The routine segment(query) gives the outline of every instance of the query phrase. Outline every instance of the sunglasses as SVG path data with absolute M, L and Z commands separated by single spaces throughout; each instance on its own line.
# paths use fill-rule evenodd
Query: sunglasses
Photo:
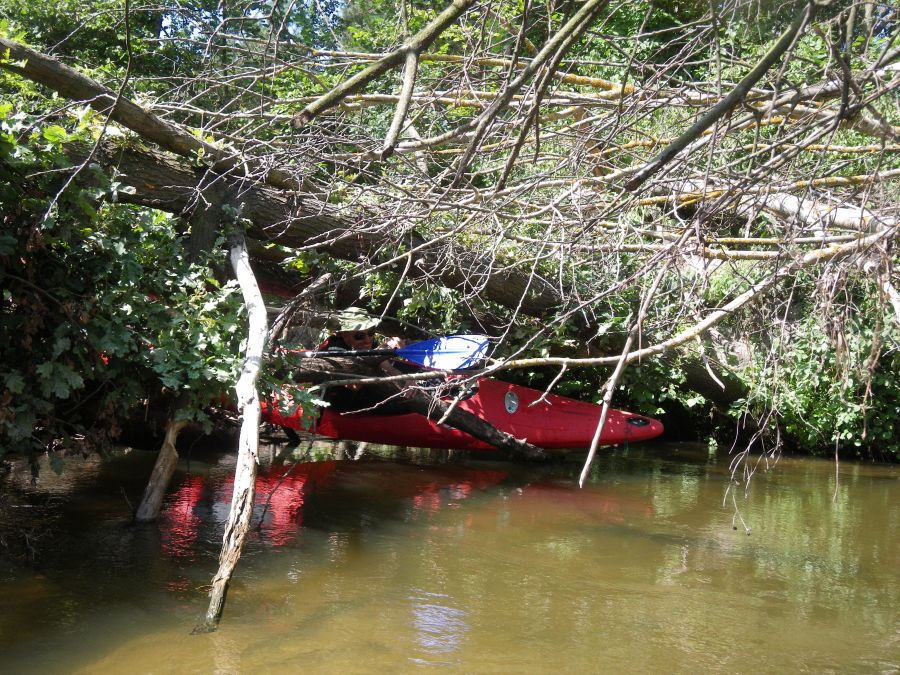
M 368 338 L 374 337 L 374 331 L 357 331 L 352 334 L 352 339 L 357 340 L 362 340 Z

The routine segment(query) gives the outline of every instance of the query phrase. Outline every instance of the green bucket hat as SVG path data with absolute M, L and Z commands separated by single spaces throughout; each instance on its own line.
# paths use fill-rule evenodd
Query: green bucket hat
M 347 331 L 360 331 L 367 330 L 374 328 L 380 324 L 380 319 L 371 316 L 362 309 L 355 307 L 348 307 L 329 320 L 328 325 L 330 329 L 342 332 Z

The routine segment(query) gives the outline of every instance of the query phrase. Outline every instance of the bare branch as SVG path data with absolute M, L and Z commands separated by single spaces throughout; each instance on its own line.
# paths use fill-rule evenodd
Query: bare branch
M 403 83 L 399 98 L 392 122 L 384 142 L 381 154 L 381 160 L 387 159 L 392 154 L 405 120 L 413 92 L 418 66 L 418 54 L 411 50 L 407 55 L 403 76 Z
M 474 0 L 453 0 L 451 5 L 447 8 L 422 30 L 410 39 L 400 48 L 384 56 L 370 66 L 340 84 L 308 105 L 295 116 L 293 123 L 295 128 L 299 128 L 313 120 L 318 115 L 339 103 L 344 97 L 354 94 L 379 76 L 401 64 L 409 52 L 420 53 L 426 49 L 460 16 L 474 4 Z
M 816 4 L 809 1 L 803 11 L 797 16 L 792 24 L 759 62 L 735 87 L 730 93 L 710 109 L 686 132 L 667 147 L 653 160 L 646 165 L 624 185 L 628 191 L 635 191 L 650 177 L 668 163 L 706 130 L 740 103 L 752 88 L 794 43 L 797 37 L 814 15 Z

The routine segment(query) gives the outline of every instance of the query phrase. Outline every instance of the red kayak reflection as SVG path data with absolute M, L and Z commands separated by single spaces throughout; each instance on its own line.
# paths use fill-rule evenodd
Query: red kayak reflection
M 429 516 L 434 515 L 444 506 L 454 506 L 474 493 L 482 491 L 503 481 L 509 475 L 505 471 L 482 469 L 468 469 L 456 480 L 452 480 L 453 476 L 447 476 L 447 482 L 433 481 L 419 488 L 412 498 L 412 509 L 411 520 L 417 520 L 421 513 Z
M 263 471 L 257 476 L 254 514 L 250 537 L 260 539 L 270 546 L 284 546 L 295 540 L 301 531 L 304 519 L 304 507 L 310 494 L 335 483 L 338 476 L 344 476 L 341 484 L 345 488 L 360 480 L 373 493 L 388 496 L 400 506 L 406 502 L 410 520 L 430 517 L 446 506 L 453 506 L 472 495 L 504 480 L 508 475 L 506 471 L 445 466 L 427 468 L 409 467 L 387 471 L 383 465 L 333 460 L 273 466 Z M 160 518 L 163 552 L 174 558 L 194 558 L 199 529 L 204 521 L 224 522 L 227 517 L 233 489 L 233 476 L 217 484 L 207 476 L 195 475 L 187 478 L 168 500 Z
M 339 464 L 336 460 L 275 466 L 257 475 L 253 530 L 259 530 L 272 546 L 281 546 L 293 540 L 302 524 L 304 503 L 309 488 L 327 484 L 333 477 Z M 217 486 L 208 484 L 208 477 L 197 475 L 188 478 L 169 499 L 160 517 L 163 550 L 174 558 L 192 558 L 200 524 L 205 517 L 223 521 L 227 514 L 233 490 L 233 475 Z
M 194 475 L 188 477 L 167 503 L 160 515 L 160 528 L 162 539 L 162 547 L 165 553 L 176 558 L 192 558 L 201 518 L 197 512 L 197 505 L 201 502 L 204 485 L 204 477 L 200 475 Z

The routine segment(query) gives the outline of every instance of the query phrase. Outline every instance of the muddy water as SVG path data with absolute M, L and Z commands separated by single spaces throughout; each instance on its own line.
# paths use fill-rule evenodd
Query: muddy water
M 205 586 L 213 573 L 229 497 L 232 456 L 201 455 L 182 462 L 158 526 L 131 526 L 128 518 L 154 455 L 133 450 L 105 461 L 68 459 L 61 475 L 44 465 L 35 485 L 26 466 L 14 465 L 0 486 L 0 671 L 9 673 L 354 672 L 441 670 L 453 672 L 898 672 L 900 656 L 900 467 L 844 463 L 788 458 L 727 497 L 729 458 L 688 446 L 655 444 L 612 451 L 602 458 L 584 490 L 575 486 L 579 463 L 521 467 L 499 462 L 402 455 L 353 461 L 265 465 L 260 479 L 256 525 L 228 598 L 224 623 L 216 634 L 189 635 L 205 608 Z

